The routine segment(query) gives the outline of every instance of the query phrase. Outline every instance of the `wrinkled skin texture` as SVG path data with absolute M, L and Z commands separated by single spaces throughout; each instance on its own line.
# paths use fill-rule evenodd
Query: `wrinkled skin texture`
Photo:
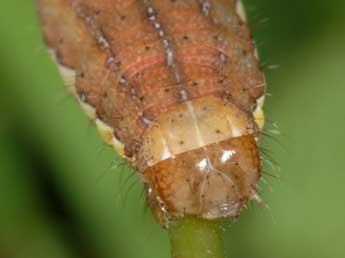
M 82 105 L 93 112 L 92 119 L 98 121 L 98 127 L 107 128 L 107 141 L 123 146 L 125 156 L 140 173 L 146 187 L 149 204 L 161 224 L 166 219 L 182 216 L 186 213 L 213 219 L 206 203 L 229 204 L 239 207 L 232 213 L 224 215 L 236 215 L 247 201 L 256 191 L 256 183 L 260 176 L 260 163 L 255 140 L 258 136 L 258 128 L 255 123 L 253 114 L 259 98 L 264 95 L 264 78 L 258 62 L 247 25 L 235 10 L 239 9 L 235 0 L 150 0 L 37 0 L 46 43 L 49 48 L 54 51 L 58 65 L 75 72 L 75 84 L 69 87 Z M 239 179 L 229 181 L 222 176 L 222 183 L 215 175 L 212 180 L 213 187 L 220 186 L 224 191 L 203 190 L 205 193 L 190 197 L 174 195 L 168 193 L 177 190 L 165 188 L 162 177 L 173 185 L 186 185 L 187 174 L 194 174 L 192 168 L 188 173 L 179 162 L 188 156 L 191 163 L 195 155 L 206 148 L 209 156 L 216 160 L 215 153 L 221 154 L 221 146 L 214 142 L 204 143 L 206 133 L 198 135 L 204 120 L 209 122 L 211 129 L 219 134 L 216 115 L 206 120 L 196 116 L 195 102 L 202 98 L 206 105 L 218 99 L 218 106 L 227 105 L 236 116 L 246 117 L 239 122 L 229 122 L 229 129 L 222 139 L 236 150 L 236 158 L 230 162 L 239 161 L 237 155 L 242 155 L 245 168 L 227 165 L 223 169 L 232 176 L 236 175 Z M 189 149 L 181 147 L 179 152 L 171 151 L 150 163 L 150 154 L 160 153 L 150 145 L 155 139 L 151 129 L 158 124 L 161 129 L 167 125 L 157 123 L 163 116 L 184 105 L 193 122 L 188 128 L 181 124 L 181 131 L 194 130 L 196 139 Z M 195 175 L 200 184 L 209 184 L 205 180 Z M 170 147 L 181 143 L 175 143 L 169 137 L 168 142 Z M 235 142 L 240 142 L 241 147 L 231 146 Z M 207 201 L 199 199 L 211 194 Z M 234 134 L 234 127 L 243 129 Z M 176 134 L 178 130 L 173 130 L 170 134 Z M 174 165 L 177 172 L 174 176 Z

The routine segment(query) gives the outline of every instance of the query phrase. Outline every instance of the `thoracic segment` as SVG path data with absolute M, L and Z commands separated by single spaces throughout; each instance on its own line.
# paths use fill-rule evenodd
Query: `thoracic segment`
M 218 142 L 234 137 L 240 137 L 244 135 L 252 135 L 257 134 L 257 128 L 254 122 L 244 113 L 233 104 L 214 97 L 206 97 L 183 103 L 176 106 L 156 119 L 154 125 L 147 130 L 143 137 L 143 144 L 141 150 L 138 154 L 138 161 L 142 160 L 138 169 L 143 172 L 147 167 L 152 166 L 163 160 L 173 157 L 181 153 L 200 148 L 213 143 Z

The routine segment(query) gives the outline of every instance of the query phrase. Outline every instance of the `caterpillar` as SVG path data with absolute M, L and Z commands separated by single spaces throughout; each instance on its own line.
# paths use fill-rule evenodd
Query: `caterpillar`
M 257 52 L 248 27 L 242 3 L 236 0 L 37 0 L 38 11 L 43 28 L 44 39 L 65 80 L 66 87 L 76 98 L 87 115 L 96 125 L 105 142 L 111 146 L 137 170 L 140 179 L 144 184 L 148 205 L 159 223 L 166 227 L 170 221 L 186 215 L 193 215 L 207 219 L 238 216 L 248 201 L 253 199 L 260 200 L 257 194 L 257 183 L 261 176 L 261 162 L 258 147 L 264 117 L 262 109 L 264 98 L 265 79 L 258 60 Z

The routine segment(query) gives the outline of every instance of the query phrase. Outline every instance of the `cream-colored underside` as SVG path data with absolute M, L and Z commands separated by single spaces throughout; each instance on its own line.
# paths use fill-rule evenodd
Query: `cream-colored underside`
M 257 124 L 260 129 L 263 129 L 265 120 L 263 108 L 265 99 L 265 96 L 263 95 L 257 99 L 257 107 L 253 113 L 255 120 Z M 245 8 L 241 0 L 237 0 L 236 7 L 236 12 L 243 22 L 247 22 L 247 17 Z M 258 61 L 259 59 L 259 53 L 257 48 L 255 48 L 254 55 L 257 59 Z
M 236 7 L 236 12 L 237 14 L 243 22 L 247 22 L 247 17 L 245 8 L 241 0 L 237 0 Z M 255 48 L 254 52 L 254 56 L 259 60 L 259 53 L 257 48 Z
M 260 129 L 260 130 L 264 130 L 263 129 L 265 122 L 265 117 L 263 109 L 264 104 L 265 100 L 265 96 L 263 95 L 257 99 L 257 106 L 253 113 L 254 118 L 256 123 Z
M 242 21 L 247 22 L 247 18 L 245 9 L 243 4 L 241 0 L 237 0 L 236 7 L 236 11 L 239 16 L 242 20 Z
M 50 48 L 48 51 L 51 57 L 58 67 L 60 73 L 65 83 L 66 88 L 75 96 L 87 117 L 96 124 L 98 130 L 105 143 L 114 148 L 118 155 L 124 156 L 124 145 L 114 137 L 114 130 L 108 125 L 99 119 L 97 117 L 95 108 L 89 104 L 85 102 L 81 101 L 77 93 L 75 85 L 76 85 L 76 73 L 74 70 L 64 66 L 59 63 L 56 57 L 56 52 Z

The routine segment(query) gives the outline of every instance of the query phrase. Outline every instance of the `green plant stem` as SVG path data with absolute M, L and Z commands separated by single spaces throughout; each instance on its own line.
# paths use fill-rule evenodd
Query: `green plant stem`
M 225 258 L 222 234 L 219 224 L 219 221 L 214 221 L 206 220 L 194 217 L 185 217 L 171 223 L 169 227 L 169 234 L 171 246 L 172 258 Z

